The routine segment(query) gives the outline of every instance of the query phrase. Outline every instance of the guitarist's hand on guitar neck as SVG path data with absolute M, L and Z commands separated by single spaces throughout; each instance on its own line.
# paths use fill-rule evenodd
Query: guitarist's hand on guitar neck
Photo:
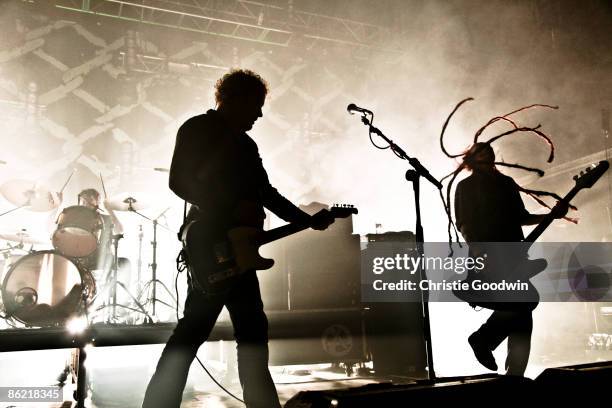
M 528 214 L 526 218 L 522 221 L 522 225 L 527 226 L 536 225 L 541 223 L 547 219 L 561 219 L 565 218 L 568 212 L 570 205 L 565 201 L 558 201 L 556 205 L 552 208 L 550 212 L 543 214 Z
M 569 203 L 568 203 L 564 201 L 558 201 L 556 205 L 552 208 L 550 214 L 556 219 L 560 219 L 564 218 L 567 214 L 569 209 Z
M 326 209 L 322 209 L 310 218 L 310 225 L 312 229 L 319 230 L 324 230 L 328 228 L 335 220 L 334 215 L 330 211 Z

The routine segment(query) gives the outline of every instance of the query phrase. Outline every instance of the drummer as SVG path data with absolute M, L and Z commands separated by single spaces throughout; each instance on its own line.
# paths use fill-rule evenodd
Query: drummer
M 107 213 L 102 212 L 100 208 L 100 194 L 95 188 L 90 188 L 81 191 L 78 196 L 79 200 L 79 204 L 95 210 L 100 216 L 103 222 L 103 225 L 100 238 L 100 243 L 97 250 L 84 259 L 84 263 L 90 270 L 97 269 L 107 270 L 112 262 L 113 255 L 111 245 L 111 237 L 114 235 L 119 235 L 123 234 L 123 227 L 112 208 L 109 204 L 108 200 L 104 200 L 102 204 Z

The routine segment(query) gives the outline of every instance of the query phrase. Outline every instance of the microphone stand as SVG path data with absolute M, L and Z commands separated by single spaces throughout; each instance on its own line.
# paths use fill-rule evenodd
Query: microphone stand
M 379 136 L 388 143 L 392 151 L 393 151 L 402 159 L 407 160 L 416 172 L 418 176 L 422 176 L 432 183 L 438 190 L 442 189 L 442 183 L 433 177 L 429 172 L 420 162 L 417 158 L 409 156 L 405 151 L 386 136 L 377 128 L 373 126 L 365 114 L 363 114 L 361 118 L 362 123 L 369 127 L 369 132 Z
M 417 158 L 411 157 L 400 147 L 390 139 L 381 131 L 377 128 L 373 126 L 371 121 L 363 111 L 361 120 L 364 125 L 368 126 L 370 134 L 374 133 L 387 142 L 391 150 L 400 158 L 409 162 L 413 169 L 406 172 L 405 176 L 406 180 L 412 182 L 415 202 L 416 222 L 415 234 L 417 250 L 420 257 L 424 257 L 424 233 L 421 219 L 420 200 L 420 180 L 422 176 L 439 190 L 442 188 L 442 184 L 432 176 L 428 170 L 421 164 Z M 430 324 L 430 317 L 428 304 L 429 300 L 429 295 L 428 290 L 421 290 L 421 299 L 424 339 L 426 347 L 426 354 L 428 370 L 428 378 L 431 382 L 436 379 L 434 367 L 432 344 Z M 419 271 L 419 276 L 422 281 L 427 280 L 426 270 L 420 262 Z

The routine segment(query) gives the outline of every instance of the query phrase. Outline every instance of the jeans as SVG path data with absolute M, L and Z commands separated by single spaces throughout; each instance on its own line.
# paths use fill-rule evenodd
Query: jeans
M 489 318 L 476 332 L 477 341 L 490 350 L 494 350 L 502 343 L 505 338 L 508 338 L 508 352 L 505 366 L 509 375 L 523 376 L 527 366 L 529 358 L 533 325 L 532 310 L 519 309 L 517 310 L 495 310 Z
M 227 307 L 230 315 L 237 344 L 239 378 L 243 389 L 243 398 L 248 408 L 277 408 L 281 407 L 268 367 L 268 322 L 264 312 L 257 277 L 255 271 L 249 271 L 242 275 L 229 292 L 222 295 L 206 295 L 200 291 L 193 289 L 189 291 L 184 310 L 184 315 L 179 321 L 163 351 L 154 374 L 148 385 L 142 408 L 152 408 L 156 407 L 171 408 L 180 406 L 182 393 L 185 386 L 190 366 L 201 344 L 206 341 L 223 307 Z

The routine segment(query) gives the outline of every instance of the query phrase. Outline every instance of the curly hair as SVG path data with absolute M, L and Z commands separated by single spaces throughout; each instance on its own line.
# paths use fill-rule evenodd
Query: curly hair
M 232 69 L 217 81 L 215 85 L 215 100 L 218 105 L 225 103 L 235 98 L 252 94 L 257 94 L 265 97 L 268 92 L 268 84 L 261 76 L 251 70 L 243 69 Z

